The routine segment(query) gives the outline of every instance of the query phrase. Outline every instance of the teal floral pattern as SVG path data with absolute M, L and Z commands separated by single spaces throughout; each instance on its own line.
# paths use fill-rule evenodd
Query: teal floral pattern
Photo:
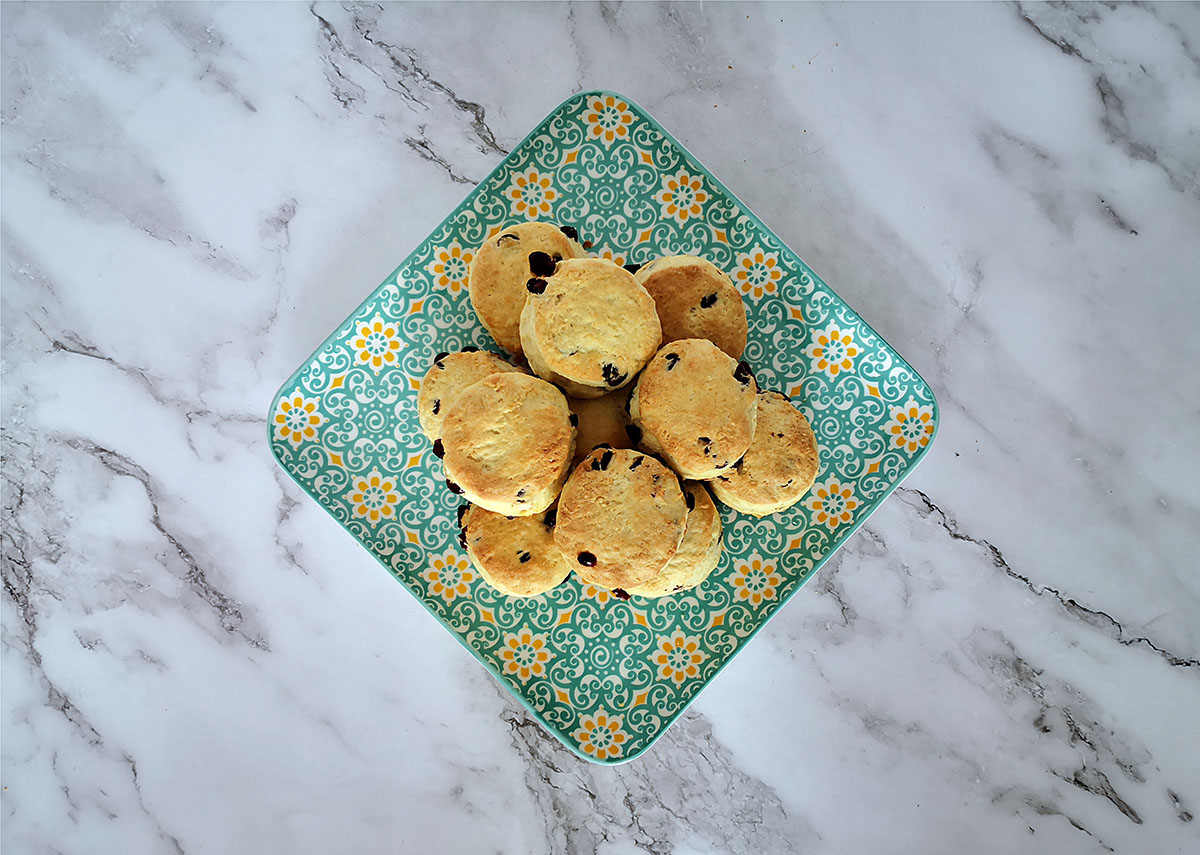
M 392 574 L 562 741 L 581 756 L 600 763 L 622 762 L 644 751 L 744 644 L 870 514 L 927 451 L 937 427 L 937 404 L 923 379 L 785 245 L 639 107 L 615 92 L 580 93 L 559 106 L 451 213 L 284 384 L 271 407 L 269 443 L 280 465 Z M 416 400 L 422 378 L 435 353 L 473 346 L 499 351 L 470 308 L 465 285 L 470 253 L 509 223 L 533 218 L 576 227 L 593 254 L 630 264 L 680 252 L 703 255 L 728 272 L 746 297 L 750 336 L 744 357 L 754 368 L 760 386 L 787 393 L 811 421 L 821 449 L 821 470 L 812 493 L 789 511 L 758 520 L 722 508 L 726 547 L 721 566 L 700 587 L 662 600 L 619 599 L 572 579 L 541 597 L 525 599 L 503 596 L 477 576 L 457 541 L 456 513 L 461 500 L 446 489 L 442 468 L 417 423 Z

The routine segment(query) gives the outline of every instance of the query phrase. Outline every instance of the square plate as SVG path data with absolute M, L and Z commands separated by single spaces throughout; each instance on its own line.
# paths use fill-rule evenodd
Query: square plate
M 288 474 L 341 524 L 561 741 L 586 760 L 616 764 L 647 750 L 730 659 L 872 513 L 927 452 L 937 429 L 937 404 L 925 381 L 788 247 L 639 106 L 617 93 L 598 91 L 572 95 L 535 128 L 335 331 L 280 389 L 269 414 L 271 451 Z M 419 428 L 415 406 L 420 382 L 435 353 L 471 345 L 499 350 L 474 316 L 465 285 L 473 250 L 508 223 L 530 219 L 575 225 L 592 253 L 625 264 L 681 253 L 702 255 L 730 273 L 746 300 L 750 338 L 745 354 L 763 388 L 786 392 L 811 421 L 821 448 L 821 471 L 807 498 L 787 512 L 756 520 L 722 507 L 725 552 L 717 571 L 693 591 L 657 600 L 620 600 L 573 577 L 549 594 L 527 600 L 501 595 L 480 579 L 457 542 L 456 512 L 461 500 L 447 490 L 440 463 Z

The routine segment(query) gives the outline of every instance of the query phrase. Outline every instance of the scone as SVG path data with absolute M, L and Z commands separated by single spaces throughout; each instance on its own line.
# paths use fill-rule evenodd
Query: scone
M 629 594 L 651 598 L 662 597 L 694 587 L 702 582 L 717 568 L 722 552 L 722 524 L 716 507 L 704 484 L 694 481 L 688 481 L 683 484 L 688 511 L 684 536 L 675 554 L 659 574 L 649 582 L 626 589 Z
M 638 437 L 637 429 L 633 427 L 626 409 L 631 389 L 625 389 L 596 398 L 568 398 L 569 407 L 577 420 L 577 428 L 575 458 L 576 462 L 597 446 L 605 445 L 615 448 L 634 448 L 634 439 Z
M 694 256 L 672 256 L 658 259 L 641 267 L 634 276 L 654 299 L 661 324 L 664 344 L 678 340 L 695 338 L 708 339 L 734 359 L 740 358 L 746 346 L 748 331 L 746 313 L 740 292 L 727 275 L 706 259 Z
M 600 448 L 590 452 L 574 470 L 563 489 L 559 503 L 554 539 L 583 581 L 625 593 L 629 588 L 653 580 L 677 551 L 685 530 L 687 505 L 676 475 L 654 458 L 634 450 Z
M 628 271 L 605 259 L 581 258 L 546 264 L 544 259 L 539 270 L 545 273 L 529 280 L 528 289 L 530 295 L 520 316 L 520 334 L 524 354 L 535 374 L 561 387 L 574 397 L 598 397 L 627 385 L 651 358 L 661 343 L 661 328 L 653 299 Z
M 542 380 L 522 373 L 495 373 L 464 389 L 449 408 L 442 427 L 443 463 L 450 488 L 464 495 L 472 503 L 499 514 L 525 516 L 543 512 L 553 503 L 568 473 L 574 449 L 574 433 L 566 400 L 559 390 Z
M 642 442 L 645 447 L 662 455 L 681 476 L 688 479 L 705 480 L 721 474 L 745 454 L 755 431 L 756 409 L 756 384 L 749 366 L 735 361 L 711 342 L 703 339 L 687 339 L 666 344 L 643 371 L 630 402 L 631 417 L 643 433 Z
M 526 283 L 531 279 L 530 258 L 531 253 L 543 253 L 551 259 L 581 258 L 587 254 L 566 232 L 575 233 L 573 228 L 565 230 L 546 222 L 527 222 L 506 227 L 486 240 L 474 255 L 469 272 L 468 287 L 471 304 L 485 328 L 504 349 L 516 355 L 523 353 L 519 331 L 520 316 L 527 296 Z
M 435 357 L 429 370 L 422 380 L 417 404 L 418 416 L 422 430 L 428 438 L 435 441 L 440 438 L 442 425 L 447 410 L 463 389 L 494 373 L 522 371 L 496 354 L 474 348 L 467 348 L 460 352 L 450 354 L 440 353 Z
M 461 521 L 469 558 L 485 581 L 502 593 L 510 596 L 527 597 L 539 595 L 561 584 L 569 575 L 572 568 L 553 539 L 553 509 L 542 515 L 510 517 L 488 511 L 476 506 L 468 506 Z
M 735 510 L 759 517 L 785 510 L 800 500 L 813 484 L 819 469 L 819 452 L 814 433 L 808 421 L 785 396 L 776 392 L 762 392 L 757 395 L 757 425 L 753 441 L 742 460 L 729 471 L 717 477 L 711 484 L 718 499 Z

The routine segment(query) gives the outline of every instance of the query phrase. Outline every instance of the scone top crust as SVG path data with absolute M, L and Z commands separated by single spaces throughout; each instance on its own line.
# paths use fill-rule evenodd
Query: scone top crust
M 419 421 L 423 432 L 432 440 L 440 438 L 443 421 L 449 408 L 465 388 L 494 373 L 522 371 L 496 354 L 472 348 L 461 352 L 437 355 L 422 381 L 417 404 Z
M 544 292 L 530 295 L 524 310 L 522 333 L 536 340 L 536 353 L 530 356 L 531 367 L 539 374 L 549 372 L 585 386 L 593 387 L 599 393 L 620 388 L 630 382 L 654 354 L 661 342 L 661 328 L 653 299 L 628 271 L 605 259 L 578 258 L 557 263 L 552 274 L 546 277 Z
M 562 489 L 554 538 L 568 560 L 583 580 L 610 589 L 638 585 L 655 577 L 675 553 L 684 534 L 688 506 L 676 475 L 653 457 L 635 450 L 596 448 L 575 469 Z
M 448 477 L 466 491 L 471 501 L 501 513 L 524 514 L 539 512 L 548 507 L 571 462 L 574 434 L 566 399 L 556 387 L 538 378 L 520 373 L 496 373 L 466 388 L 450 408 L 443 424 L 444 465 Z M 528 508 L 531 497 L 538 497 Z
M 665 344 L 642 373 L 631 402 L 631 412 L 635 422 L 643 431 L 647 447 L 660 451 L 684 478 L 710 479 L 730 468 L 747 450 L 755 429 L 757 387 L 749 366 L 735 361 L 708 340 L 688 339 Z
M 723 351 L 734 359 L 740 358 L 747 344 L 748 328 L 745 308 L 740 292 L 725 273 L 705 258 L 684 255 L 660 258 L 640 268 L 634 278 L 650 293 L 655 302 L 662 327 L 663 343 L 692 338 L 703 338 L 712 341 Z
M 578 418 L 575 457 L 576 462 L 598 445 L 606 444 L 614 448 L 628 448 L 634 445 L 630 432 L 630 420 L 626 408 L 631 390 L 627 388 L 600 397 L 588 398 L 567 397 L 571 411 Z
M 565 259 L 585 256 L 583 248 L 552 223 L 534 221 L 506 226 L 483 242 L 475 254 L 469 272 L 468 287 L 471 303 L 485 328 L 504 349 L 516 355 L 522 355 L 519 327 L 520 316 L 527 295 L 526 284 L 530 278 L 529 255 L 535 251 Z
M 509 517 L 472 505 L 466 508 L 462 521 L 469 557 L 487 582 L 506 595 L 526 597 L 539 595 L 557 586 L 568 577 L 572 569 L 553 539 L 553 509 L 537 515 Z
M 758 516 L 763 516 L 786 509 L 803 497 L 814 483 L 819 467 L 819 453 L 815 435 L 806 417 L 784 396 L 777 392 L 760 392 L 757 397 L 757 425 L 753 442 L 739 465 L 715 479 L 712 484 L 717 496 L 736 510 Z
M 704 581 L 718 565 L 722 551 L 722 524 L 718 510 L 703 482 L 687 481 L 682 484 L 688 509 L 684 536 L 675 554 L 659 574 L 647 583 L 629 588 L 627 593 L 651 598 L 664 596 L 694 587 Z

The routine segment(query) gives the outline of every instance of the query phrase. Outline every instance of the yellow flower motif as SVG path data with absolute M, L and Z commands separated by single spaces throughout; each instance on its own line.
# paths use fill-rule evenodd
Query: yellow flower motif
M 582 592 L 584 597 L 595 600 L 602 605 L 613 599 L 612 593 L 608 590 L 585 582 L 582 587 Z
M 597 253 L 593 253 L 593 257 L 608 260 L 619 266 L 623 266 L 628 263 L 626 257 L 620 254 L 616 254 L 611 250 L 607 248 L 602 248 Z
M 911 454 L 928 444 L 934 433 L 933 408 L 929 405 L 918 405 L 911 396 L 902 407 L 891 407 L 891 419 L 885 426 L 885 431 L 890 437 L 889 442 L 897 448 L 904 450 Z
M 815 484 L 805 503 L 809 510 L 814 513 L 814 521 L 831 529 L 850 522 L 853 517 L 853 512 L 862 504 L 855 498 L 852 485 L 843 484 L 835 477 L 831 477 L 826 482 Z
M 784 273 L 778 262 L 778 253 L 765 251 L 761 246 L 756 244 L 749 253 L 737 253 L 736 265 L 733 277 L 735 283 L 746 296 L 759 300 L 766 294 L 775 293 Z
M 602 708 L 593 714 L 586 715 L 581 719 L 580 728 L 572 733 L 572 737 L 577 741 L 584 752 L 599 760 L 618 757 L 622 752 L 622 746 L 628 735 L 621 730 L 621 718 L 609 714 Z
M 584 119 L 588 127 L 588 135 L 602 141 L 606 146 L 610 146 L 616 139 L 624 139 L 628 137 L 628 127 L 634 120 L 633 114 L 628 111 L 628 104 L 611 96 L 594 96 L 589 99 Z
M 467 289 L 469 268 L 474 255 L 470 250 L 464 249 L 456 239 L 447 246 L 435 248 L 433 258 L 425 268 L 433 277 L 437 286 L 445 288 L 455 295 Z
M 702 177 L 690 175 L 685 168 L 672 175 L 668 175 L 663 178 L 663 187 L 654 198 L 662 207 L 664 216 L 673 218 L 683 225 L 690 218 L 700 217 L 702 210 L 702 205 L 709 200 L 709 195 L 703 188 Z
M 430 585 L 430 593 L 443 599 L 450 604 L 457 598 L 467 596 L 469 592 L 469 584 L 475 580 L 475 574 L 471 569 L 467 558 L 457 555 L 452 552 L 448 552 L 441 556 L 436 556 L 422 576 Z
M 316 439 L 316 428 L 325 420 L 317 411 L 317 402 L 297 393 L 279 403 L 279 408 L 274 417 L 276 438 L 290 442 L 297 448 L 303 441 Z
M 700 664 L 708 657 L 699 650 L 699 642 L 697 638 L 683 635 L 682 631 L 676 630 L 672 636 L 663 636 L 658 639 L 659 646 L 652 660 L 659 669 L 660 678 L 673 680 L 677 685 L 681 684 L 688 678 L 698 677 Z
M 738 599 L 747 601 L 756 606 L 765 601 L 775 599 L 783 580 L 777 572 L 774 564 L 765 561 L 755 553 L 747 563 L 739 563 L 727 579 L 735 587 L 735 594 Z
M 531 168 L 515 177 L 506 194 L 512 202 L 512 210 L 514 214 L 522 216 L 529 220 L 535 220 L 550 213 L 552 204 L 558 197 L 557 191 L 553 188 L 550 176 L 540 174 L 536 169 Z
M 394 517 L 395 511 L 402 499 L 396 488 L 395 478 L 383 476 L 378 469 L 373 469 L 365 476 L 352 476 L 351 481 L 351 488 L 345 495 L 346 500 L 350 503 L 354 516 L 368 520 L 373 525 L 377 524 L 381 519 Z
M 854 343 L 852 333 L 833 324 L 825 329 L 814 331 L 811 342 L 804 352 L 813 362 L 816 370 L 824 372 L 834 379 L 840 373 L 852 370 L 853 366 L 852 360 L 859 355 L 861 349 Z
M 534 634 L 527 628 L 522 628 L 517 634 L 506 633 L 500 655 L 505 673 L 516 675 L 522 682 L 526 682 L 532 677 L 539 677 L 545 675 L 545 664 L 553 655 L 546 645 L 545 635 Z
M 389 321 L 385 322 L 377 312 L 370 321 L 359 323 L 356 337 L 352 339 L 358 362 L 370 367 L 377 375 L 385 365 L 392 366 L 397 364 L 398 352 L 403 344 L 397 336 L 398 328 L 394 322 Z

